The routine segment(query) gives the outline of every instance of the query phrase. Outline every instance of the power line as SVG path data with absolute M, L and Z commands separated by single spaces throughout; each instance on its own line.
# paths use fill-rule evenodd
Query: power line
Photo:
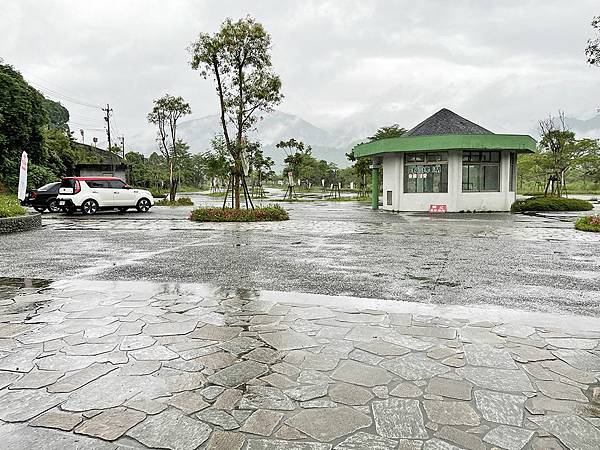
M 91 117 L 83 115 L 77 114 L 73 114 L 69 112 L 69 116 L 70 118 L 73 117 L 77 120 L 82 120 L 80 119 L 87 120 L 95 121 L 101 119 L 101 116 L 97 117 Z
M 30 82 L 33 86 L 40 90 L 45 94 L 49 96 L 57 97 L 61 100 L 78 105 L 101 110 L 102 108 L 98 106 L 73 97 L 67 95 L 46 87 L 34 82 Z
M 54 83 L 44 79 L 36 75 L 30 74 L 26 76 L 29 78 L 31 77 L 38 80 L 36 83 L 43 87 L 45 85 L 50 86 L 50 88 L 46 88 L 65 96 L 73 98 L 80 98 L 80 96 Z M 96 103 L 93 101 L 87 101 L 87 100 L 83 102 L 90 103 Z M 43 86 L 40 82 L 44 83 Z

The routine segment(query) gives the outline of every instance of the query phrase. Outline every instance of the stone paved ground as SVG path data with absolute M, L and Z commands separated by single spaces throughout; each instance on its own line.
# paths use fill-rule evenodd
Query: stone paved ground
M 113 449 L 118 448 L 294 450 L 407 449 L 442 450 L 467 449 L 600 449 L 600 324 L 576 318 L 538 322 L 492 320 L 476 322 L 443 314 L 416 314 L 379 305 L 369 310 L 370 301 L 316 298 L 295 303 L 293 294 L 270 303 L 254 291 L 210 289 L 201 285 L 78 281 L 68 280 L 48 286 L 0 286 L 0 449 Z

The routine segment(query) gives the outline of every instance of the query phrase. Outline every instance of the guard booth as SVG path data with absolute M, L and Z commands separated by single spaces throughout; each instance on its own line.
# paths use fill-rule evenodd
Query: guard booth
M 479 211 L 508 211 L 516 198 L 517 156 L 523 153 L 532 153 L 536 147 L 536 141 L 529 135 L 495 134 L 447 109 L 442 109 L 399 137 L 386 139 L 358 145 L 353 149 L 355 157 L 372 157 L 372 207 L 377 210 L 380 200 L 379 168 L 383 171 L 382 185 L 383 189 L 382 209 L 394 211 L 421 211 L 440 212 Z

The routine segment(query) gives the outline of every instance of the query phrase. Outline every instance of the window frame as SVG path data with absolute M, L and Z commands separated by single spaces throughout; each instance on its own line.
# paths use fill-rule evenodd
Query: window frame
M 490 151 L 466 150 L 462 152 L 461 175 L 461 192 L 466 193 L 497 192 L 501 192 L 502 169 L 501 166 L 502 158 L 501 151 Z M 497 169 L 497 189 L 485 189 L 486 183 L 486 167 L 492 167 Z M 465 189 L 465 168 L 467 172 L 467 185 L 471 184 L 471 170 L 473 170 L 477 167 L 477 174 L 476 189 Z
M 403 194 L 447 194 L 449 189 L 448 182 L 448 151 L 439 151 L 437 152 L 410 152 L 404 154 L 404 161 L 402 170 L 403 184 Z M 411 192 L 407 190 L 409 183 L 409 175 L 413 174 L 408 172 L 410 166 L 432 167 L 436 166 L 440 166 L 440 172 L 426 171 L 416 173 L 417 175 L 422 174 L 435 174 L 439 173 L 440 177 L 438 187 L 438 191 L 433 190 L 433 178 L 431 183 L 432 190 L 418 192 L 418 183 L 415 184 L 415 191 Z M 422 187 L 425 187 L 423 182 Z

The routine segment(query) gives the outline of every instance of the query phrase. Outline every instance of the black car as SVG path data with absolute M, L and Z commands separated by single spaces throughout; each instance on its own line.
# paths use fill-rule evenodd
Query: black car
M 51 212 L 60 212 L 61 210 L 58 203 L 57 197 L 61 183 L 62 182 L 54 182 L 45 185 L 35 190 L 30 191 L 25 199 L 20 203 L 24 206 L 32 206 L 36 211 L 41 212 L 45 211 L 47 209 Z

